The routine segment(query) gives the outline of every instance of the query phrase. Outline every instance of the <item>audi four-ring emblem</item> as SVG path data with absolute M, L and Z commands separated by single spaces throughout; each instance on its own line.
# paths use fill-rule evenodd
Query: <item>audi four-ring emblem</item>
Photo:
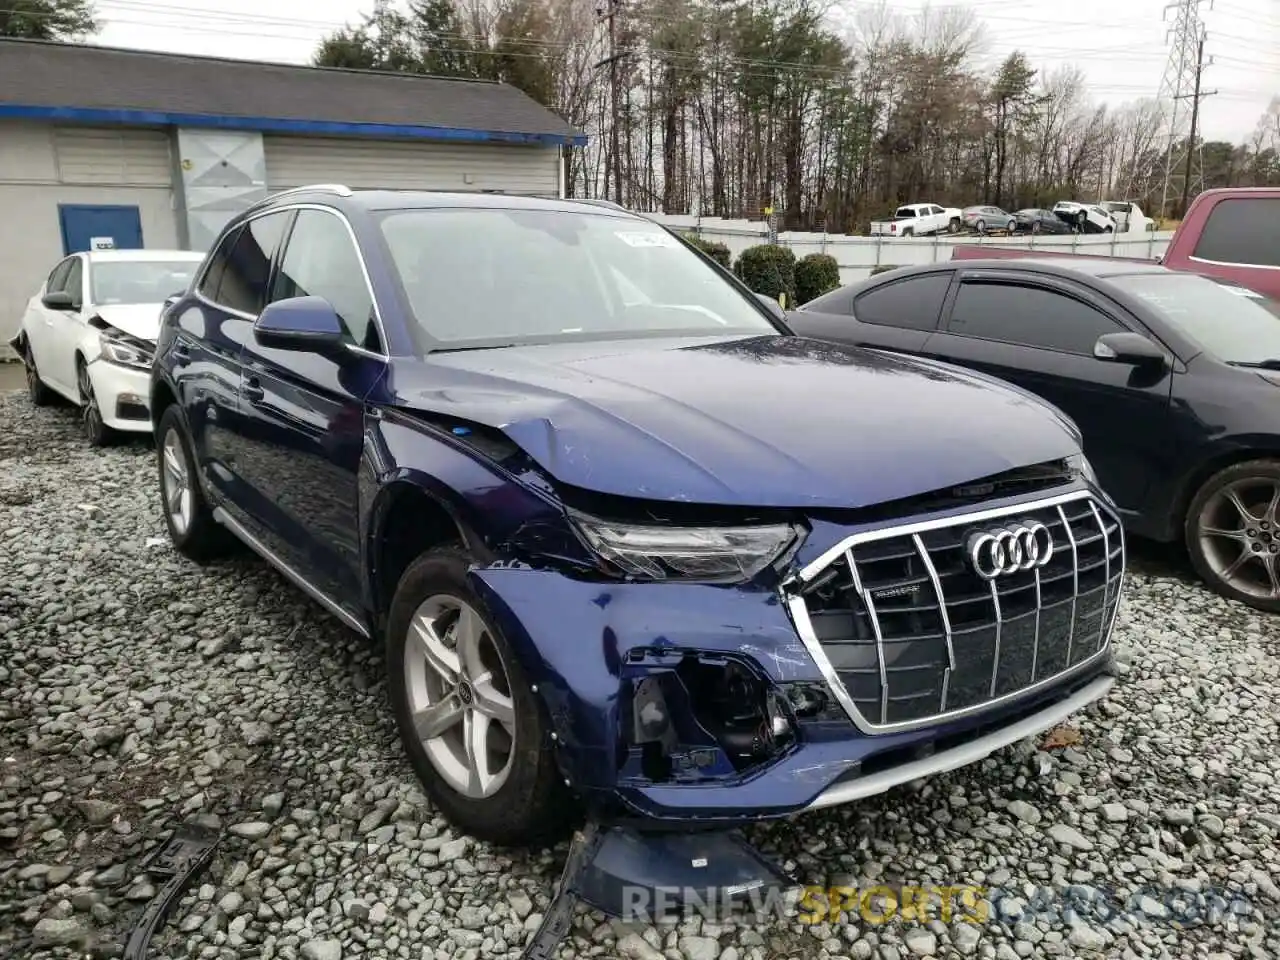
M 970 562 L 975 572 L 984 580 L 991 581 L 1000 576 L 1027 571 L 1046 566 L 1054 552 L 1052 534 L 1044 524 L 1032 521 L 1019 523 L 998 529 L 975 533 L 968 538 L 967 549 Z

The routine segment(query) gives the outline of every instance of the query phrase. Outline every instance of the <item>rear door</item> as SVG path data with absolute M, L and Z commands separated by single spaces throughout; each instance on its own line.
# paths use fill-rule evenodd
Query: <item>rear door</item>
M 200 306 L 187 309 L 175 317 L 176 333 L 172 347 L 175 384 L 188 421 L 197 458 L 220 504 L 254 533 L 256 512 L 248 501 L 245 485 L 240 481 L 236 439 L 245 429 L 240 393 L 241 346 L 251 337 L 252 325 L 267 298 L 274 256 L 293 213 L 285 209 L 254 218 L 222 236 L 195 288 Z
M 1140 512 L 1152 479 L 1171 470 L 1177 459 L 1169 412 L 1173 373 L 1168 370 L 1152 372 L 1094 358 L 1093 348 L 1100 335 L 1127 330 L 1148 334 L 1139 324 L 1106 298 L 1075 282 L 1011 271 L 963 270 L 947 306 L 942 330 L 927 339 L 925 353 L 996 376 L 1042 397 L 1072 418 L 1083 433 L 1084 448 L 1104 487 L 1126 513 Z
M 1280 196 L 1268 197 L 1224 197 L 1213 202 L 1186 264 L 1175 264 L 1170 257 L 1170 266 L 1230 279 L 1280 300 Z
M 364 398 L 383 374 L 386 366 L 371 287 L 359 248 L 345 219 L 336 210 L 307 206 L 296 213 L 267 302 L 306 296 L 320 296 L 334 308 L 342 322 L 351 351 L 338 360 L 311 352 L 265 347 L 250 336 L 242 344 L 241 406 L 246 415 L 244 434 L 237 438 L 240 475 L 263 522 L 264 542 L 312 585 L 357 616 L 361 597 L 358 474 L 363 450 Z

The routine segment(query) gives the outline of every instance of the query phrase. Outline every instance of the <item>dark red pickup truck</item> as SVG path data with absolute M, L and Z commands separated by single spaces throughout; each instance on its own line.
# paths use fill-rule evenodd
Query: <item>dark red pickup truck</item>
M 1225 278 L 1280 301 L 1280 188 L 1221 188 L 1204 191 L 1195 198 L 1160 262 L 1171 269 Z M 954 248 L 952 259 L 1041 256 L 1052 255 L 1048 249 L 1029 250 L 985 245 L 967 245 Z

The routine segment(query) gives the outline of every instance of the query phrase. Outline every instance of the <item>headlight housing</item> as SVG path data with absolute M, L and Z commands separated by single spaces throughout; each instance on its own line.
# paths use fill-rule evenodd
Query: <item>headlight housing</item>
M 1067 458 L 1068 469 L 1074 477 L 1082 478 L 1095 486 L 1099 485 L 1096 473 L 1086 456 L 1082 452 Z
M 138 369 L 149 369 L 152 363 L 154 351 L 149 344 L 119 332 L 103 331 L 99 339 L 101 357 L 108 362 Z
M 573 522 L 590 548 L 608 565 L 627 577 L 648 580 L 689 580 L 707 582 L 737 582 L 749 580 L 772 564 L 800 539 L 804 529 L 789 523 L 758 525 L 699 527 L 636 525 L 574 514 Z

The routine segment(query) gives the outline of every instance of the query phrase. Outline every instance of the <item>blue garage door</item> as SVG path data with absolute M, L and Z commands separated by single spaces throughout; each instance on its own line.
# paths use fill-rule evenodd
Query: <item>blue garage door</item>
M 139 208 L 135 206 L 103 205 L 65 205 L 59 205 L 59 214 L 65 254 L 105 248 L 126 249 L 142 249 L 143 240 Z

